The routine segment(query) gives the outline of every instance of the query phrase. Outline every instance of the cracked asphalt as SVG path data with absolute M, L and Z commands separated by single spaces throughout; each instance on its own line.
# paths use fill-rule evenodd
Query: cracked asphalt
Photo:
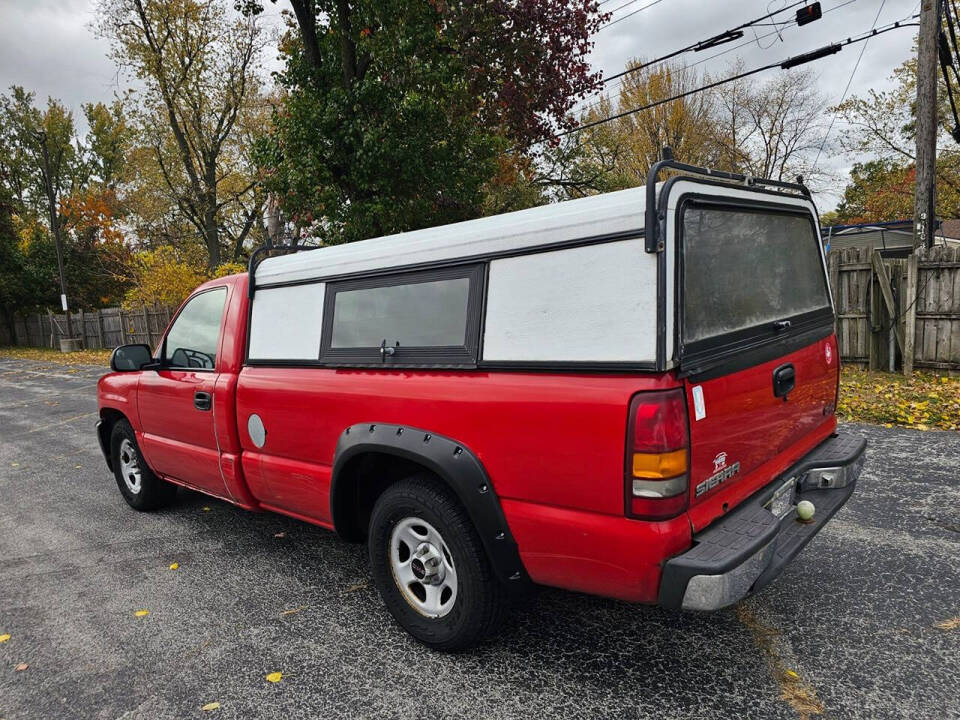
M 249 513 L 194 493 L 181 491 L 174 507 L 154 514 L 138 514 L 125 505 L 103 461 L 95 437 L 97 368 L 0 358 L 0 711 L 0 718 L 356 718 L 960 718 L 960 435 L 849 424 L 869 439 L 869 458 L 853 499 L 770 587 L 736 607 L 711 614 L 683 614 L 547 589 L 516 607 L 500 637 L 481 648 L 455 656 L 428 651 L 394 625 L 369 582 L 365 547 L 345 543 L 327 531 L 281 516 Z M 264 676 L 279 670 L 284 678 L 273 685 Z

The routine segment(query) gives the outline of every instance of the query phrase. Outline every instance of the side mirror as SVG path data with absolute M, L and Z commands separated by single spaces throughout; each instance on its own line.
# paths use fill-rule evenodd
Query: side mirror
M 116 372 L 135 371 L 142 370 L 144 366 L 153 362 L 151 350 L 149 346 L 144 344 L 131 344 L 120 346 L 114 349 L 110 359 L 110 369 Z

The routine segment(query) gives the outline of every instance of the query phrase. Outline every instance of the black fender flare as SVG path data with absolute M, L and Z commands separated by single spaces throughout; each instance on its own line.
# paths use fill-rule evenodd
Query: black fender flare
M 381 423 L 362 423 L 349 426 L 341 435 L 336 446 L 331 479 L 331 511 L 335 529 L 342 535 L 352 495 L 343 476 L 342 470 L 350 460 L 364 453 L 372 452 L 395 456 L 422 465 L 440 478 L 456 494 L 476 528 L 495 574 L 505 584 L 512 587 L 528 586 L 531 582 L 520 557 L 517 545 L 510 531 L 499 500 L 487 473 L 481 462 L 467 446 L 452 439 L 417 428 Z

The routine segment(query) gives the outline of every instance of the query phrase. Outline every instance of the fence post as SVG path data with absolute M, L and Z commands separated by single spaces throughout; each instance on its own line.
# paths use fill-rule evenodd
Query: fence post
M 907 303 L 906 312 L 904 338 L 904 348 L 903 369 L 905 377 L 911 377 L 913 370 L 916 321 L 917 284 L 918 264 L 917 250 L 915 249 L 907 259 L 907 283 L 905 301 Z
M 146 337 L 146 344 L 152 346 L 152 337 L 150 329 L 149 320 L 147 309 L 145 302 L 141 302 L 142 314 L 144 325 Z
M 127 345 L 127 333 L 126 333 L 124 312 L 122 308 L 118 308 L 118 314 L 120 327 L 121 341 L 121 345 Z
M 839 272 L 840 259 L 839 255 L 839 251 L 834 251 L 828 254 L 828 267 L 831 296 L 834 306 L 836 312 L 839 304 L 838 300 Z
M 83 309 L 81 308 L 78 313 L 79 317 L 80 335 L 81 346 L 84 350 L 88 348 L 86 337 L 86 327 L 85 314 Z
M 871 269 L 868 292 L 868 328 L 869 332 L 868 353 L 868 369 L 872 371 L 877 369 L 879 365 L 882 339 L 881 331 L 883 326 L 880 293 L 877 288 L 879 284 L 873 270 Z
M 99 342 L 100 349 L 104 349 L 105 347 L 104 328 L 103 323 L 102 312 L 99 308 L 96 313 L 97 330 L 97 334 Z

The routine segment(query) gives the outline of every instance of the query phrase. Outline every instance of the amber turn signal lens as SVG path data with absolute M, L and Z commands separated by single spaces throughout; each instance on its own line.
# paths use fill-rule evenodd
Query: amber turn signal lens
M 677 476 L 687 471 L 687 449 L 681 449 L 665 453 L 634 453 L 632 461 L 632 474 L 634 478 L 657 479 L 663 479 Z

